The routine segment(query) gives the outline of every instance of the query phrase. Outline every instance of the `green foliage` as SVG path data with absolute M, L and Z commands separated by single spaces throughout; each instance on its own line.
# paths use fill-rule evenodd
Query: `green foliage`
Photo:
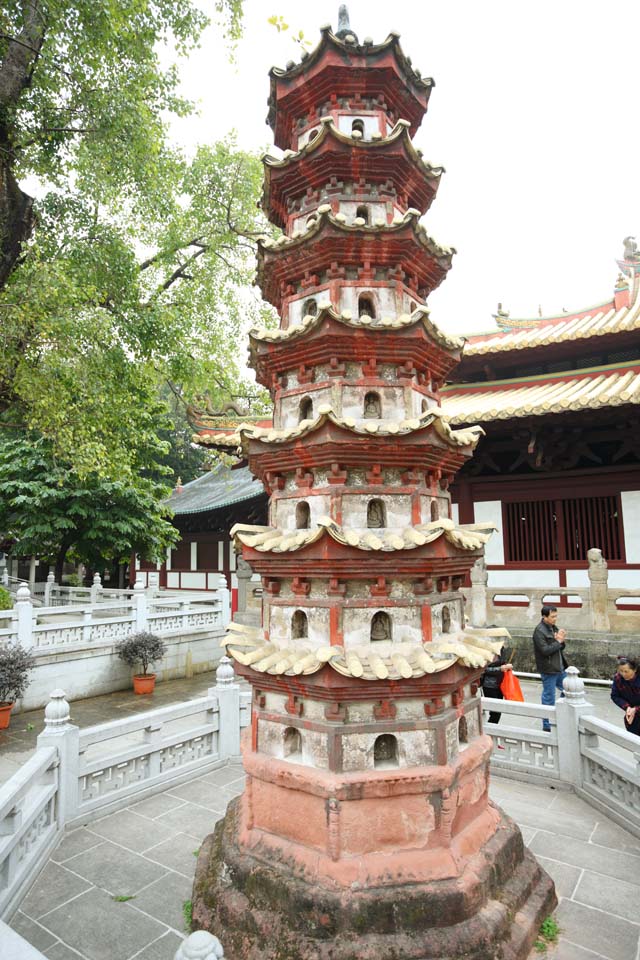
M 35 666 L 35 661 L 30 652 L 19 645 L 11 645 L 0 648 L 0 703 L 12 702 L 22 697 L 29 683 L 29 675 Z
M 132 477 L 125 480 L 111 480 L 94 472 L 81 478 L 72 471 L 70 464 L 55 457 L 51 443 L 34 435 L 19 437 L 0 434 L 0 538 L 4 535 L 18 541 L 12 550 L 22 555 L 35 554 L 58 565 L 58 578 L 66 555 L 94 567 L 104 560 L 126 561 L 134 550 L 149 559 L 160 559 L 169 545 L 176 541 L 179 535 L 169 521 L 162 499 L 167 493 L 167 489 L 145 476 Z
M 285 22 L 284 18 L 279 15 L 275 15 L 268 18 L 268 23 L 276 28 L 279 33 L 285 32 L 289 30 L 289 24 Z M 311 42 L 305 36 L 303 31 L 299 30 L 298 32 L 291 35 L 291 39 L 301 47 L 306 50 L 312 46 Z
M 0 14 L 0 426 L 34 430 L 51 440 L 53 452 L 81 475 L 102 474 L 123 479 L 155 464 L 167 449 L 157 430 L 172 429 L 159 389 L 168 384 L 183 405 L 207 388 L 216 402 L 238 392 L 237 345 L 246 320 L 260 313 L 257 302 L 244 294 L 253 270 L 253 241 L 269 228 L 255 206 L 261 179 L 259 160 L 238 150 L 231 136 L 223 144 L 201 147 L 189 161 L 167 144 L 167 117 L 186 114 L 193 108 L 178 95 L 178 70 L 161 66 L 162 47 L 172 45 L 184 57 L 195 46 L 207 19 L 193 0 L 106 0 L 97 6 L 88 0 L 45 0 L 7 0 Z M 217 0 L 210 6 L 229 45 L 240 37 L 243 0 Z M 34 219 L 29 213 L 30 201 L 16 183 L 39 183 Z
M 135 895 L 116 895 L 111 898 L 116 902 L 127 902 L 133 899 L 135 899 Z
M 538 936 L 534 944 L 535 950 L 539 953 L 546 953 L 549 944 L 553 944 L 557 942 L 560 931 L 560 927 L 554 917 L 548 916 L 541 924 L 538 932 Z
M 65 576 L 64 580 L 67 586 L 74 587 L 78 587 L 82 586 L 82 581 L 80 577 L 77 573 L 72 573 Z
M 13 599 L 9 591 L 2 587 L 0 587 L 0 610 L 9 610 L 13 608 Z
M 182 909 L 185 929 L 187 933 L 191 933 L 192 929 L 193 920 L 192 915 L 193 907 L 192 900 L 187 900 L 183 902 Z
M 128 208 L 119 214 L 75 189 L 48 195 L 40 205 L 38 234 L 0 299 L 0 424 L 35 430 L 51 439 L 55 453 L 71 462 L 77 472 L 128 476 L 161 458 L 167 448 L 157 431 L 172 430 L 166 398 L 169 391 L 184 408 L 191 397 L 207 389 L 215 405 L 240 392 L 239 347 L 247 322 L 259 323 L 260 307 L 248 291 L 254 268 L 254 239 L 265 227 L 255 205 L 261 178 L 259 159 L 237 150 L 231 142 L 200 149 L 190 164 L 175 162 L 164 181 L 163 210 L 137 219 Z M 150 252 L 144 259 L 137 252 L 143 249 Z
M 162 659 L 166 652 L 166 646 L 160 638 L 148 631 L 140 631 L 117 643 L 117 656 L 128 665 L 134 667 L 139 663 L 144 667 L 142 672 L 146 675 L 150 664 Z

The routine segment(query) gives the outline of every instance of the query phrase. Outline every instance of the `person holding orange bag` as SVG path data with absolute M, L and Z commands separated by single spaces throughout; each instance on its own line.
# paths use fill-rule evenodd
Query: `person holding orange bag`
M 497 699 L 504 699 L 504 694 L 501 688 L 502 680 L 506 672 L 512 670 L 512 665 L 510 661 L 512 656 L 512 650 L 503 645 L 501 651 L 487 667 L 481 677 L 480 682 L 484 696 L 488 698 Z M 501 712 L 495 711 L 489 711 L 488 722 L 496 724 L 500 722 Z

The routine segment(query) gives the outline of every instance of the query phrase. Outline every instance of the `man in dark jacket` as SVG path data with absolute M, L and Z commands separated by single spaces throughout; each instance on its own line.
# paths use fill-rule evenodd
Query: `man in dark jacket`
M 534 631 L 533 638 L 536 666 L 540 673 L 542 682 L 541 704 L 555 706 L 556 688 L 564 696 L 562 683 L 566 675 L 567 662 L 563 652 L 565 648 L 566 634 L 564 630 L 558 628 L 556 624 L 558 614 L 556 606 L 544 605 L 541 611 L 542 619 Z M 547 731 L 551 729 L 549 721 L 546 717 L 543 721 L 543 730 Z

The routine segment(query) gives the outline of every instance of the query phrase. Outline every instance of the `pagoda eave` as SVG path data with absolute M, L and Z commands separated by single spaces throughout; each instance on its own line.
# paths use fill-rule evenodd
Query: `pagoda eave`
M 325 122 L 321 134 L 292 156 L 278 160 L 268 155 L 264 157 L 265 177 L 262 204 L 264 212 L 277 225 L 284 228 L 287 218 L 293 212 L 288 203 L 305 195 L 308 189 L 324 191 L 333 179 L 366 181 L 365 193 L 368 185 L 374 185 L 380 196 L 404 195 L 408 200 L 408 206 L 416 208 L 423 214 L 428 210 L 436 194 L 444 168 L 427 164 L 421 158 L 413 146 L 406 123 L 399 123 L 387 138 L 369 141 L 357 140 L 339 132 L 331 122 Z
M 270 580 L 299 577 L 302 562 L 312 561 L 314 565 L 314 577 L 368 581 L 372 580 L 372 571 L 363 565 L 365 560 L 375 560 L 375 576 L 389 579 L 400 578 L 410 578 L 416 580 L 462 577 L 468 574 L 476 559 L 482 555 L 482 548 L 466 551 L 457 550 L 443 538 L 431 544 L 411 550 L 368 553 L 353 547 L 338 544 L 328 538 L 324 538 L 319 545 L 316 543 L 290 554 L 265 553 L 243 546 L 242 556 L 251 566 L 254 571 Z
M 353 437 L 345 437 L 341 442 L 336 438 L 327 437 L 325 441 L 312 444 L 295 443 L 287 447 L 281 446 L 275 449 L 265 449 L 252 443 L 248 451 L 249 466 L 253 473 L 266 483 L 266 474 L 280 474 L 296 471 L 300 466 L 309 471 L 331 468 L 333 464 L 348 464 L 352 468 L 362 468 L 369 469 L 376 465 L 382 468 L 397 468 L 421 472 L 438 471 L 448 475 L 456 472 L 472 454 L 472 448 L 458 450 L 435 446 L 427 440 L 422 444 L 415 441 L 402 442 L 403 438 L 392 442 L 389 438 L 369 439 L 364 447 L 354 450 Z
M 310 368 L 329 365 L 336 358 L 339 364 L 349 362 L 369 362 L 374 356 L 378 363 L 393 364 L 406 369 L 400 376 L 413 377 L 416 372 L 428 373 L 431 380 L 442 383 L 460 360 L 462 349 L 448 350 L 435 344 L 424 324 L 418 321 L 413 327 L 400 328 L 397 322 L 386 329 L 377 324 L 355 328 L 328 316 L 321 324 L 310 326 L 297 337 L 267 341 L 251 339 L 250 364 L 256 373 L 256 379 L 269 389 L 272 385 L 273 377 L 301 367 Z M 314 381 L 316 386 L 325 377 Z
M 397 34 L 392 34 L 381 44 L 349 44 L 336 37 L 328 27 L 322 31 L 322 38 L 318 46 L 299 63 L 285 70 L 274 67 L 270 72 L 271 81 L 267 120 L 273 131 L 275 144 L 283 149 L 295 121 L 308 114 L 310 109 L 330 100 L 338 88 L 345 98 L 377 98 L 382 95 L 394 115 L 409 120 L 413 136 L 427 110 L 431 90 L 435 84 L 432 79 L 419 77 L 402 51 Z M 313 89 L 313 103 L 309 102 L 309 89 Z
M 339 263 L 342 269 L 350 267 L 358 269 L 365 282 L 374 278 L 362 267 L 367 262 L 372 268 L 387 269 L 392 280 L 402 263 L 401 278 L 408 276 L 411 286 L 423 299 L 442 282 L 451 266 L 454 249 L 441 247 L 429 238 L 417 222 L 416 212 L 405 215 L 398 223 L 366 227 L 348 225 L 339 221 L 329 213 L 323 212 L 302 236 L 287 238 L 277 241 L 259 242 L 256 282 L 267 300 L 280 310 L 287 286 L 294 280 L 318 275 L 330 268 L 333 263 Z

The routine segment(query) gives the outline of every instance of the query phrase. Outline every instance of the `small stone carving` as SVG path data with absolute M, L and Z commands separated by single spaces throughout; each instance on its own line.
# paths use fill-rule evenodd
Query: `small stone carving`
M 364 418 L 379 419 L 382 417 L 381 411 L 381 404 L 379 395 L 375 393 L 367 393 L 364 402 Z
M 190 935 L 180 946 L 176 952 L 174 960 L 224 960 L 224 953 L 222 945 L 217 937 L 206 931 L 200 930 Z
M 626 236 L 623 241 L 624 249 L 624 260 L 630 261 L 640 259 L 640 253 L 635 238 L 631 236 Z
M 385 528 L 385 523 L 384 506 L 383 502 L 377 499 L 375 499 L 368 502 L 367 509 L 367 528 Z
M 387 641 L 391 640 L 391 623 L 389 615 L 382 611 L 378 611 L 372 618 L 371 625 L 370 639 L 373 641 Z

